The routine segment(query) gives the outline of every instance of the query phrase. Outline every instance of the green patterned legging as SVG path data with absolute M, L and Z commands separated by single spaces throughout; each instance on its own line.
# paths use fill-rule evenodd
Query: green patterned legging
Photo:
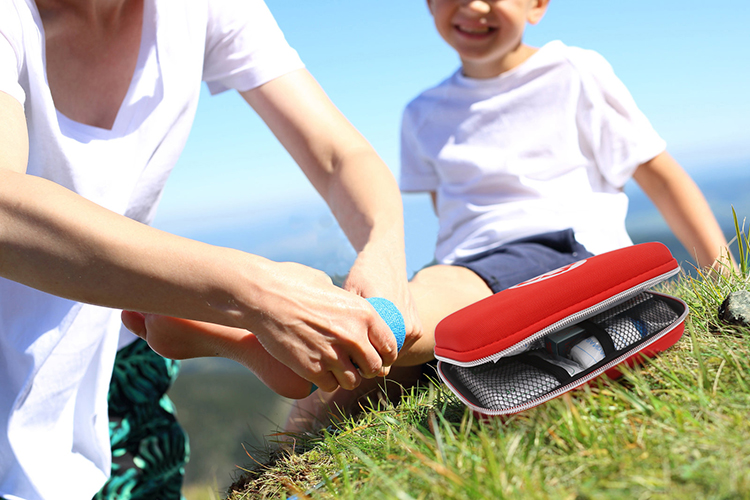
M 152 351 L 144 340 L 139 340 L 118 351 L 109 391 L 109 402 L 110 436 L 113 459 L 111 477 L 94 499 L 99 500 L 135 500 L 156 499 L 163 500 L 180 499 L 185 465 L 189 456 L 189 444 L 186 435 L 175 418 L 174 408 L 166 393 L 179 372 L 179 362 L 163 358 Z

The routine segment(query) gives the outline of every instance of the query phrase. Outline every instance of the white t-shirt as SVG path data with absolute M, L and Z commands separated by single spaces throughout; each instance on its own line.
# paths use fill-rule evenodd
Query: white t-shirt
M 262 0 L 146 0 L 141 47 L 134 77 L 111 131 L 74 122 L 56 111 L 45 76 L 43 27 L 34 0 L 0 0 L 0 89 L 24 104 L 30 139 L 28 173 L 50 179 L 111 210 L 145 223 L 151 222 L 165 182 L 186 141 L 194 117 L 202 81 L 206 81 L 213 93 L 228 89 L 248 90 L 303 66 L 296 52 L 289 46 Z M 107 413 L 107 393 L 121 325 L 118 311 L 65 300 L 0 278 L 0 496 L 10 499 L 92 498 L 108 477 L 111 463 Z
M 463 76 L 460 70 L 439 85 L 422 93 L 408 105 L 403 115 L 400 186 L 403 191 L 436 191 L 439 223 L 436 259 L 445 264 L 527 236 L 573 227 L 577 240 L 594 254 L 633 244 L 624 228 L 628 201 L 622 189 L 637 167 L 665 150 L 665 145 L 604 58 L 595 52 L 569 47 L 558 41 L 547 44 L 520 66 L 492 79 L 474 79 Z

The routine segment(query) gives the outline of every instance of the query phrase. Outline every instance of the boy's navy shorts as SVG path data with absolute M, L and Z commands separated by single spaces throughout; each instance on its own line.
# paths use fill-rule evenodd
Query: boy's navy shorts
M 541 234 L 513 241 L 471 257 L 457 260 L 452 264 L 470 269 L 483 279 L 494 293 L 498 292 L 535 277 L 577 261 L 593 256 L 584 246 L 577 242 L 572 229 Z

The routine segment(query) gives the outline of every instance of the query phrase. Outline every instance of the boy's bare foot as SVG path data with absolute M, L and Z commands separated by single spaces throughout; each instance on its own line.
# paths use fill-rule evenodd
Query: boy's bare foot
M 162 356 L 173 359 L 186 359 L 198 357 L 224 357 L 237 361 L 251 370 L 263 383 L 282 396 L 294 399 L 306 398 L 311 392 L 312 384 L 298 375 L 292 370 L 269 354 L 260 343 L 256 336 L 246 330 L 208 323 L 152 314 L 146 314 L 130 311 L 123 311 L 122 316 L 123 324 L 134 333 L 148 342 L 151 348 Z

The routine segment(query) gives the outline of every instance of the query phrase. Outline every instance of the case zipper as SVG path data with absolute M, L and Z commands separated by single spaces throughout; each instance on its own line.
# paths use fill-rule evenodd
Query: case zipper
M 603 373 L 621 363 L 633 355 L 641 351 L 666 335 L 683 322 L 689 313 L 688 306 L 680 299 L 653 291 L 654 294 L 668 297 L 681 303 L 685 306 L 682 314 L 672 323 L 670 327 L 666 328 L 647 342 L 642 344 L 635 348 L 628 351 L 582 378 L 573 381 L 552 391 L 541 397 L 520 405 L 502 410 L 491 410 L 479 407 L 465 400 L 463 396 L 450 384 L 453 391 L 468 407 L 475 411 L 486 415 L 495 416 L 513 414 L 532 408 L 557 397 L 586 383 L 601 375 Z
M 518 344 L 530 344 L 557 330 L 579 322 L 583 320 L 629 299 L 634 296 L 679 273 L 680 266 L 664 274 L 642 283 L 638 286 L 624 291 L 589 308 L 578 312 L 555 323 L 526 338 L 521 342 L 492 355 L 468 362 L 460 362 L 446 357 L 436 356 L 440 361 L 462 367 L 471 367 L 490 362 L 496 362 L 505 357 L 526 352 L 524 348 Z

